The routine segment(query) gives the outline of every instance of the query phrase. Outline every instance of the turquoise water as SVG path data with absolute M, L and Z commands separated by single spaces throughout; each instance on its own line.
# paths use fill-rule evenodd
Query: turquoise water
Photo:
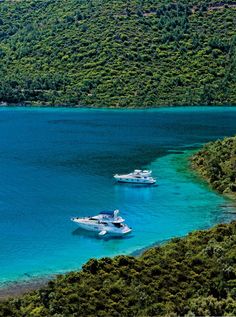
M 194 229 L 207 228 L 216 223 L 233 219 L 232 203 L 211 190 L 188 170 L 188 156 L 203 143 L 221 137 L 236 134 L 236 108 L 205 108 L 195 107 L 193 108 L 180 108 L 132 111 L 71 109 L 46 109 L 0 108 L 0 212 L 1 216 L 0 227 L 0 283 L 26 279 L 38 276 L 63 272 L 79 268 L 91 257 L 111 256 L 123 253 L 128 254 L 175 236 L 182 236 Z M 96 234 L 81 231 L 69 220 L 73 216 L 94 215 L 101 210 L 119 208 L 128 225 L 133 228 L 133 233 L 125 238 L 98 238 Z M 151 168 L 158 179 L 158 186 L 142 187 L 115 184 L 112 178 L 113 173 L 127 172 L 136 168 Z

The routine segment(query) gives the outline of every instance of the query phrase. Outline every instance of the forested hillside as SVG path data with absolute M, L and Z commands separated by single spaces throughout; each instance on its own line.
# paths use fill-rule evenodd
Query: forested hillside
M 230 137 L 232 138 L 227 138 L 206 144 L 201 150 L 192 157 L 192 164 L 193 168 L 197 170 L 210 184 L 213 188 L 217 190 L 221 193 L 227 194 L 236 199 L 236 137 Z
M 48 286 L 40 290 L 0 304 L 0 316 L 12 316 L 16 317 L 31 316 L 38 317 L 91 316 L 118 316 L 123 317 L 140 316 L 236 316 L 236 222 L 230 224 L 220 225 L 208 231 L 200 231 L 190 234 L 184 238 L 176 238 L 165 245 L 148 250 L 139 258 L 127 256 L 118 256 L 113 259 L 107 258 L 99 260 L 91 259 L 83 268 L 82 272 L 73 272 L 60 277 L 53 281 L 49 282 Z
M 166 105 L 214 104 L 236 104 L 236 3 L 229 0 L 222 2 L 203 0 L 74 0 L 40 0 L 14 1 L 6 0 L 0 2 L 0 102 L 14 103 L 25 102 L 37 104 L 58 104 L 124 107 L 128 106 L 135 107 Z

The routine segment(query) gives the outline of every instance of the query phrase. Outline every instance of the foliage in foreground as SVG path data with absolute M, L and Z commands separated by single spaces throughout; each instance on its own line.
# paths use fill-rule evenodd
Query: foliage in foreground
M 211 185 L 215 189 L 222 193 L 232 195 L 230 196 L 235 197 L 236 189 L 236 137 L 227 138 L 206 144 L 199 152 L 194 155 L 191 160 L 193 168 L 197 170 Z
M 210 230 L 194 232 L 183 238 L 175 238 L 165 245 L 150 249 L 141 256 L 137 258 L 129 256 L 118 256 L 114 258 L 104 258 L 100 260 L 91 259 L 80 272 L 73 272 L 59 277 L 53 281 L 49 282 L 48 286 L 40 290 L 0 304 L 0 316 L 43 316 L 47 317 L 80 316 L 156 316 L 164 315 L 173 316 L 181 315 L 190 316 L 236 316 L 236 221 L 229 224 L 221 224 Z
M 219 1 L 209 0 L 102 0 L 38 0 L 16 1 L 2 0 L 0 6 L 0 101 L 9 103 L 24 102 L 46 104 L 88 105 L 122 107 L 139 107 L 163 105 L 221 104 L 236 104 L 236 29 L 235 25 L 236 15 L 236 3 L 232 0 Z

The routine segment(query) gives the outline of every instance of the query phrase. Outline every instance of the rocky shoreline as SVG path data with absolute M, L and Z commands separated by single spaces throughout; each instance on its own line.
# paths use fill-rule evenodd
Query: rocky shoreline
M 14 107 L 25 108 L 23 107 L 30 108 L 64 108 L 85 109 L 107 109 L 128 110 L 132 109 L 137 110 L 146 110 L 151 109 L 168 108 L 189 107 L 213 107 L 211 106 L 218 107 L 236 107 L 236 104 L 216 104 L 212 105 L 206 104 L 182 104 L 184 105 L 174 104 L 172 105 L 168 104 L 164 105 L 148 106 L 141 107 L 141 106 L 136 107 L 134 106 L 128 106 L 124 107 L 120 106 L 105 106 L 103 107 L 95 105 L 83 105 L 79 104 L 75 105 L 71 104 L 59 104 L 43 103 L 39 101 L 37 102 L 28 102 L 16 103 L 0 102 L 0 108 L 3 107 Z
M 0 301 L 3 301 L 13 297 L 18 297 L 32 291 L 40 289 L 42 287 L 46 286 L 49 281 L 54 279 L 56 277 L 52 275 L 48 276 L 36 278 L 33 278 L 27 281 L 18 281 L 6 283 L 4 286 L 0 287 Z

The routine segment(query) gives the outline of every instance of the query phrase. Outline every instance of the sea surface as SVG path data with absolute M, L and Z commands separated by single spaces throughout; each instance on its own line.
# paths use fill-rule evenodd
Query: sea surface
M 16 108 L 0 108 L 0 285 L 13 281 L 19 281 L 80 268 L 89 258 L 130 254 L 153 244 L 161 242 L 176 236 L 182 236 L 195 229 L 204 229 L 220 222 L 227 222 L 236 218 L 233 202 L 224 198 L 213 191 L 189 169 L 188 157 L 205 142 L 236 134 L 236 108 L 224 107 L 213 107 L 167 108 L 144 110 L 100 110 L 88 109 Z M 96 233 L 89 233 L 78 229 L 69 219 L 74 216 L 96 215 L 99 211 L 116 209 L 120 209 L 121 215 L 133 229 L 133 233 L 124 238 L 99 238 Z M 115 173 L 126 173 L 138 168 L 152 169 L 158 180 L 158 186 L 143 187 L 132 185 L 116 184 L 111 176 Z

